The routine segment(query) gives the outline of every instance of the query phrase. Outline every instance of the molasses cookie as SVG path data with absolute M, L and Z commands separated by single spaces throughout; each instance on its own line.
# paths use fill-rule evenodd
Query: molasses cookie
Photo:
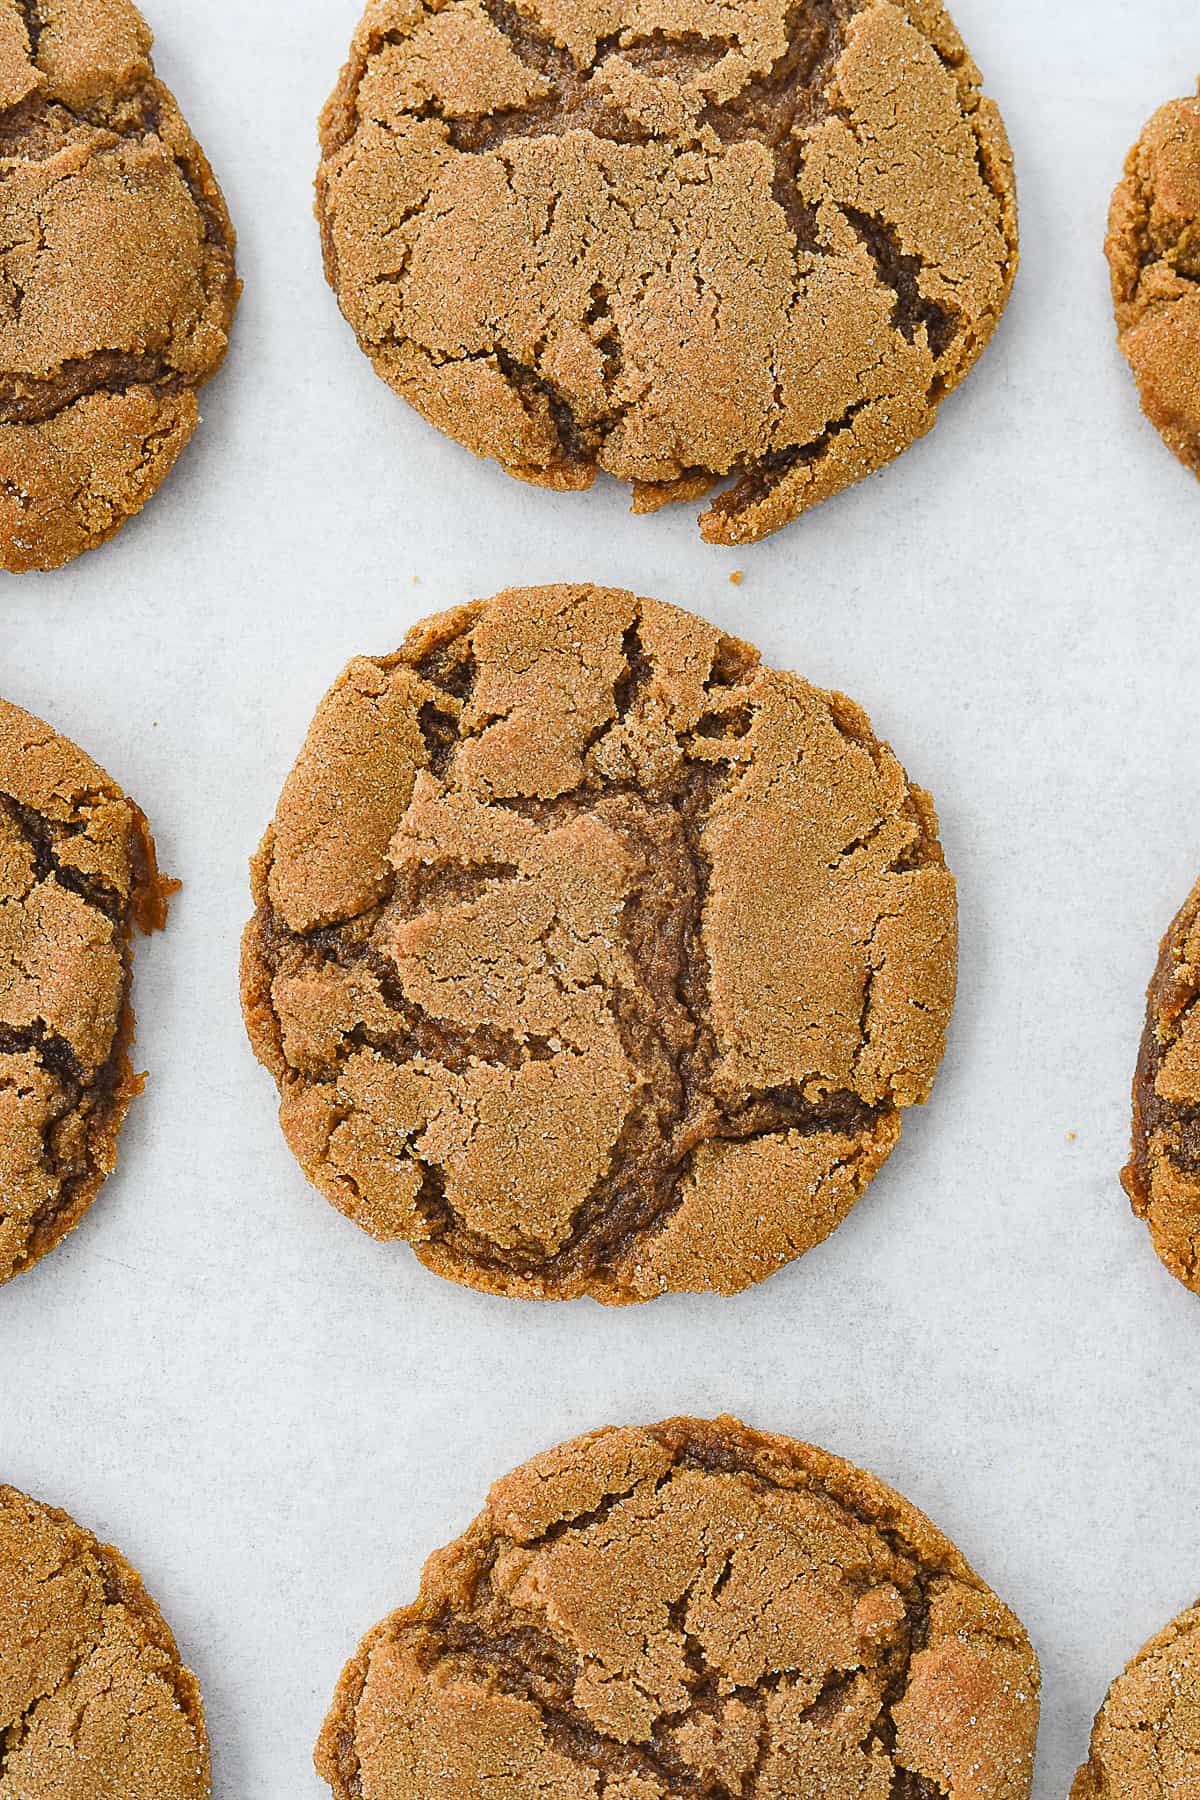
M 419 1598 L 371 1631 L 343 1675 L 317 1749 L 317 1768 L 339 1800 L 418 1800 L 434 1791 L 466 1800 L 502 1793 L 512 1800 L 593 1800 L 597 1794 L 652 1800 L 687 1794 L 779 1800 L 1023 1800 L 1030 1792 L 1038 1717 L 1039 1665 L 1021 1624 L 917 1509 L 869 1475 L 807 1444 L 754 1432 L 726 1418 L 596 1432 L 543 1455 L 498 1483 L 474 1525 L 427 1563 Z
M 693 0 L 370 0 L 336 91 L 323 114 L 318 203 L 328 281 L 379 374 L 435 425 L 524 480 L 556 489 L 588 488 L 600 469 L 631 484 L 639 513 L 723 487 L 700 522 L 704 538 L 725 545 L 754 541 L 892 460 L 933 425 L 939 402 L 968 372 L 994 331 L 1016 273 L 1017 231 L 1011 158 L 1001 119 L 940 0 L 734 0 L 718 8 Z
M 199 1690 L 191 1672 L 182 1666 L 174 1638 L 137 1574 L 114 1549 L 102 1545 L 63 1513 L 30 1500 L 11 1487 L 0 1487 L 0 1800 L 206 1800 L 211 1792 L 208 1745 Z
M 1137 380 L 1143 409 L 1179 459 L 1200 474 L 1200 98 L 1172 100 L 1154 115 L 1127 159 L 1124 178 L 1113 196 L 1106 249 L 1110 264 L 1120 346 Z
M 198 423 L 197 390 L 221 364 L 239 288 L 234 269 L 234 235 L 220 190 L 171 95 L 153 73 L 150 32 L 130 0 L 0 0 L 0 292 L 0 566 L 15 571 L 56 568 L 104 541 L 145 504 L 167 476 Z
M 243 998 L 252 1045 L 280 1085 L 283 1131 L 307 1174 L 336 1206 L 378 1239 L 409 1239 L 429 1268 L 476 1288 L 523 1297 L 640 1301 L 669 1290 L 737 1292 L 826 1238 L 897 1143 L 902 1109 L 927 1097 L 941 1056 L 955 983 L 956 904 L 931 805 L 851 701 L 764 667 L 755 651 L 684 611 L 624 592 L 581 586 L 511 591 L 420 624 L 393 656 L 354 660 L 322 704 L 252 870 L 256 911 L 244 943 Z
M 165 924 L 167 897 L 175 885 L 160 878 L 147 822 L 138 807 L 80 750 L 16 706 L 0 701 L 0 1283 L 40 1260 L 79 1222 L 115 1162 L 118 1134 L 130 1101 L 143 1084 L 128 1060 L 135 1023 L 130 998 L 134 926 L 148 932 Z
M 1090 1759 L 1079 1771 L 1072 1790 L 1072 1800 L 1188 1800 L 1200 1790 L 1200 1606 L 1184 1613 L 1143 1648 L 1111 1686 L 1093 1729 Z
M 1133 1085 L 1133 1138 L 1131 1159 L 1121 1177 L 1137 1214 L 1148 1221 L 1156 1251 L 1171 1273 L 1195 1291 L 1200 1292 L 1200 1004 L 1200 886 L 1198 882 L 1164 939 L 1148 995 L 1147 1016 Z

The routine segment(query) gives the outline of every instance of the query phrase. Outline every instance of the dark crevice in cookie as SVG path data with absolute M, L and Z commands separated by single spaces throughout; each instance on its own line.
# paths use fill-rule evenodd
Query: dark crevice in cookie
M 550 81 L 566 81 L 572 76 L 575 67 L 567 51 L 555 43 L 552 37 L 524 14 L 509 0 L 484 0 L 484 9 L 494 26 L 506 38 L 518 59 Z
M 559 445 L 558 465 L 571 476 L 594 470 L 601 434 L 594 426 L 585 426 L 551 381 L 533 367 L 519 361 L 502 348 L 497 348 L 495 355 L 498 367 L 516 394 L 527 415 L 535 421 L 546 420 L 553 425 Z
M 358 1025 L 346 1039 L 353 1048 L 367 1048 L 404 1066 L 419 1058 L 438 1063 L 454 1073 L 463 1073 L 479 1062 L 515 1069 L 544 1055 L 543 1039 L 526 1036 L 521 1037 L 495 1026 L 461 1027 L 433 1017 L 405 994 L 393 965 L 382 953 L 368 945 L 362 956 L 363 966 L 370 972 L 394 1020 L 383 1034 Z
M 617 724 L 621 724 L 627 719 L 651 680 L 653 666 L 643 647 L 639 621 L 635 620 L 627 629 L 623 637 L 622 651 L 625 661 L 625 671 L 614 686 L 614 700 Z
M 840 418 L 832 423 L 815 439 L 803 445 L 794 445 L 771 452 L 759 459 L 736 478 L 733 484 L 712 500 L 710 511 L 732 518 L 758 505 L 797 468 L 816 463 L 825 455 L 836 438 L 852 428 L 855 418 L 871 403 L 866 399 L 851 405 Z
M 442 710 L 434 702 L 426 702 L 418 712 L 418 725 L 425 743 L 429 769 L 436 777 L 441 777 L 448 766 L 460 737 L 460 723 L 458 714 Z
M 881 218 L 844 207 L 843 212 L 859 236 L 875 264 L 880 281 L 895 292 L 896 301 L 893 317 L 893 325 L 909 343 L 915 343 L 919 328 L 924 327 L 929 350 L 936 362 L 943 356 L 958 332 L 957 315 L 921 294 L 920 280 L 923 264 L 919 256 L 903 254 L 896 229 Z
M 822 246 L 818 209 L 804 198 L 799 185 L 803 164 L 803 144 L 792 139 L 778 150 L 772 186 L 773 196 L 788 222 L 798 253 L 814 252 Z
M 743 686 L 758 671 L 760 664 L 758 653 L 749 645 L 737 639 L 726 637 L 720 640 L 714 654 L 709 674 L 704 686 L 708 694 Z
M 1162 1135 L 1166 1151 L 1175 1167 L 1182 1172 L 1192 1175 L 1200 1174 L 1200 1106 L 1166 1102 L 1155 1094 L 1151 1105 L 1147 1110 L 1148 1129 L 1151 1136 Z
M 746 707 L 729 711 L 715 711 L 702 716 L 696 728 L 697 736 L 719 740 L 744 738 L 753 726 L 753 715 Z
M 85 1080 L 84 1072 L 71 1045 L 60 1035 L 52 1031 L 44 1020 L 40 1019 L 31 1024 L 19 1027 L 0 1021 L 0 1056 L 32 1056 L 63 1088 L 81 1090 Z
M 624 346 L 609 309 L 609 296 L 602 283 L 595 283 L 584 320 L 597 349 L 604 358 L 604 375 L 606 386 L 610 386 L 624 371 Z
M 517 879 L 521 873 L 515 864 L 485 860 L 471 861 L 451 858 L 406 868 L 397 879 L 392 899 L 400 905 L 406 916 L 416 916 L 423 912 L 469 903 L 479 898 L 492 886 Z
M 514 138 L 565 134 L 573 130 L 584 130 L 615 143 L 648 142 L 653 133 L 627 116 L 619 104 L 594 83 L 596 73 L 619 46 L 619 37 L 601 38 L 591 67 L 580 71 L 570 54 L 506 0 L 484 0 L 484 9 L 522 63 L 541 77 L 549 89 L 544 95 L 480 116 L 450 116 L 434 105 L 430 113 L 444 122 L 450 143 L 458 150 L 473 153 L 493 151 Z
M 767 73 L 751 77 L 738 94 L 728 101 L 708 103 L 701 115 L 701 124 L 710 127 L 724 143 L 760 141 L 778 158 L 798 151 L 798 140 L 828 113 L 824 91 L 845 46 L 845 25 L 860 10 L 861 0 L 803 0 L 787 14 L 783 28 L 789 47 Z
M 420 1163 L 420 1181 L 414 1204 L 419 1214 L 432 1235 L 439 1235 L 451 1227 L 454 1217 L 446 1199 L 444 1172 L 439 1166 L 424 1163 Z
M 38 0 L 15 0 L 16 6 L 25 28 L 28 40 L 31 59 L 36 63 L 42 33 L 45 27 Z
M 160 354 L 133 355 L 122 351 L 103 351 L 64 364 L 53 377 L 39 378 L 18 374 L 0 375 L 0 424 L 29 424 L 53 418 L 85 396 L 102 392 L 119 395 L 135 385 L 153 386 L 161 392 L 176 392 L 182 385 L 181 379 Z
M 920 1776 L 899 1767 L 894 1772 L 888 1800 L 950 1800 L 947 1791 L 927 1777 Z
M 120 924 L 128 904 L 126 898 L 108 885 L 100 876 L 77 868 L 61 859 L 59 845 L 83 834 L 83 826 L 68 827 L 54 824 L 28 807 L 22 806 L 9 796 L 0 795 L 0 804 L 19 825 L 33 856 L 35 875 L 38 881 L 52 880 L 59 886 L 73 893 L 101 914 L 115 927 Z
M 793 1085 L 785 1085 L 753 1096 L 733 1110 L 722 1109 L 720 1124 L 713 1135 L 726 1140 L 744 1142 L 785 1132 L 813 1135 L 827 1132 L 851 1137 L 871 1134 L 885 1109 L 864 1103 L 858 1095 L 848 1090 L 835 1090 L 822 1095 L 819 1100 L 811 1099 Z
M 416 663 L 417 673 L 428 683 L 464 705 L 470 700 L 477 678 L 477 664 L 468 639 L 459 638 L 438 647 Z

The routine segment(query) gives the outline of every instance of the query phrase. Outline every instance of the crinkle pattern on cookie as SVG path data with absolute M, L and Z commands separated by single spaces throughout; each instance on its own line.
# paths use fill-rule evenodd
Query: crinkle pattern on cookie
M 317 1750 L 317 1767 L 339 1800 L 423 1800 L 433 1792 L 468 1800 L 768 1800 L 1024 1800 L 1030 1791 L 1038 1716 L 1039 1667 L 1022 1626 L 917 1509 L 867 1474 L 809 1445 L 753 1432 L 735 1422 L 676 1419 L 658 1427 L 602 1431 L 550 1451 L 497 1484 L 471 1530 L 428 1562 L 418 1600 L 371 1631 L 343 1675 Z
M 117 1139 L 129 1102 L 141 1085 L 128 1060 L 134 1022 L 130 999 L 133 927 L 148 931 L 164 925 L 170 884 L 159 878 L 150 831 L 140 810 L 81 750 L 20 709 L 0 700 L 0 1284 L 40 1260 L 79 1222 L 116 1160 Z
M 1154 115 L 1127 159 L 1125 174 L 1113 197 L 1106 248 L 1110 264 L 1120 346 L 1136 378 L 1143 408 L 1177 457 L 1200 475 L 1200 98 L 1174 100 Z
M 221 364 L 238 292 L 232 226 L 210 167 L 150 61 L 151 34 L 130 0 L 0 0 L 0 508 L 0 566 L 15 571 L 56 568 L 107 539 L 158 490 L 199 421 L 195 391 Z
M 1200 886 L 1198 882 L 1164 940 L 1148 994 L 1147 1016 L 1134 1082 L 1132 1156 L 1121 1177 L 1137 1213 L 1148 1221 L 1156 1251 L 1171 1273 L 1195 1291 L 1200 1293 Z
M 752 542 L 893 459 L 933 424 L 939 400 L 962 379 L 994 331 L 1015 274 L 1017 237 L 1011 160 L 1002 123 L 940 0 L 374 0 L 370 0 L 323 124 L 318 199 L 329 281 L 378 373 L 438 427 L 525 480 L 556 488 L 587 488 L 601 469 L 633 485 L 636 511 L 698 496 L 730 477 L 701 522 L 714 543 Z
M 193 1675 L 181 1665 L 175 1640 L 138 1576 L 115 1550 L 101 1545 L 63 1513 L 30 1500 L 10 1487 L 0 1487 L 0 1800 L 209 1800 L 209 1754 L 200 1695 Z
M 308 1175 L 338 1207 L 378 1238 L 408 1238 L 431 1269 L 473 1286 L 525 1297 L 640 1301 L 669 1289 L 738 1291 L 819 1242 L 839 1223 L 900 1137 L 900 1109 L 927 1097 L 942 1051 L 955 982 L 956 904 L 930 805 L 852 702 L 763 667 L 756 652 L 687 613 L 628 593 L 580 586 L 514 591 L 427 622 L 392 657 L 354 661 L 321 706 L 254 868 L 255 917 L 245 939 L 243 995 L 253 1045 L 281 1087 L 283 1130 Z
M 1095 1722 L 1089 1762 L 1080 1768 L 1072 1790 L 1072 1800 L 1188 1800 L 1200 1791 L 1200 1609 L 1199 1605 L 1179 1617 L 1140 1651 L 1111 1687 Z

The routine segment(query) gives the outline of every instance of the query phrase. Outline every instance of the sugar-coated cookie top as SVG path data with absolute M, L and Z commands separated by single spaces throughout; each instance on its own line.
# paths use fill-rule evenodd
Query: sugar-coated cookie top
M 237 294 L 232 227 L 209 166 L 150 60 L 151 34 L 130 0 L 0 0 L 0 229 L 3 233 L 0 274 L 7 304 L 0 308 L 0 566 L 14 570 L 54 568 L 110 536 L 159 487 L 196 425 L 195 391 L 222 361 Z
M 1200 1790 L 1200 1605 L 1184 1613 L 1143 1648 L 1111 1686 L 1095 1724 L 1089 1762 L 1080 1769 L 1072 1791 L 1072 1800 L 1187 1800 Z
M 513 1800 L 658 1800 L 680 1795 L 781 1800 L 1024 1800 L 1030 1791 L 1038 1717 L 1038 1663 L 1020 1624 L 925 1517 L 872 1477 L 811 1446 L 750 1431 L 735 1421 L 677 1419 L 655 1427 L 600 1432 L 554 1449 L 498 1483 L 472 1529 L 428 1562 L 419 1599 L 370 1632 L 343 1676 L 317 1752 L 318 1768 L 339 1800 L 425 1800 L 433 1791 L 471 1800 L 501 1793 Z
M 1004 127 L 939 0 L 553 0 L 371 0 L 324 120 L 319 197 L 328 272 L 344 311 L 381 374 L 435 424 L 523 478 L 555 487 L 587 487 L 599 468 L 633 484 L 638 511 L 733 479 L 703 519 L 704 536 L 723 543 L 756 539 L 895 456 L 932 424 L 938 402 L 975 361 L 1004 307 L 1016 265 L 1015 200 Z
M 1200 474 L 1200 98 L 1192 97 L 1170 102 L 1154 115 L 1127 159 L 1125 174 L 1113 197 L 1107 243 L 1120 344 L 1136 377 L 1144 410 L 1182 462 Z
M 931 806 L 851 702 L 764 667 L 757 653 L 688 613 L 629 593 L 580 586 L 513 591 L 427 623 L 393 657 L 355 660 L 321 706 L 255 868 L 256 917 L 247 935 L 244 992 L 252 1039 L 281 1086 L 283 1129 L 305 1169 L 337 1205 L 378 1238 L 407 1238 L 439 1273 L 508 1295 L 635 1301 L 672 1289 L 737 1291 L 819 1242 L 838 1224 L 899 1137 L 900 1109 L 926 1098 L 941 1056 L 955 982 L 956 905 Z
M 115 1161 L 116 1139 L 130 1099 L 140 1084 L 131 1071 L 130 941 L 135 925 L 147 931 L 163 925 L 169 888 L 158 876 L 151 837 L 141 811 L 91 759 L 32 715 L 0 699 L 0 1284 L 40 1259 L 78 1222 Z
M 113 1549 L 102 1546 L 63 1513 L 36 1503 L 10 1487 L 0 1487 L 0 1800 L 209 1800 L 209 1753 L 199 1693 L 191 1673 L 183 1667 L 172 1635 L 136 1574 Z

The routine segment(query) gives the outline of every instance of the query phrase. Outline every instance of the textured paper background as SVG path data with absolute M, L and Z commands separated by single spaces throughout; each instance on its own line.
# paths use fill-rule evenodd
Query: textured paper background
M 205 427 L 166 490 L 113 545 L 56 578 L 0 578 L 0 685 L 79 740 L 149 811 L 167 867 L 186 882 L 169 930 L 138 959 L 139 1058 L 153 1078 L 124 1135 L 121 1169 L 70 1244 L 0 1295 L 0 1477 L 67 1507 L 140 1566 L 203 1681 L 221 1800 L 297 1800 L 320 1793 L 309 1753 L 337 1673 L 363 1629 L 412 1594 L 424 1554 L 468 1523 L 492 1478 L 545 1445 L 601 1422 L 733 1409 L 762 1426 L 808 1436 L 878 1471 L 928 1511 L 1026 1621 L 1045 1666 L 1038 1800 L 1062 1800 L 1108 1680 L 1147 1636 L 1200 1592 L 1200 1303 L 1163 1273 L 1118 1187 L 1142 998 L 1158 938 L 1200 865 L 1195 635 L 1200 491 L 1142 421 L 1113 337 L 1100 247 L 1107 201 L 1128 145 L 1155 104 L 1191 88 L 1200 60 L 1194 0 L 956 0 L 959 23 L 1008 119 L 1021 181 L 1024 271 L 997 341 L 930 437 L 897 466 L 764 544 L 735 555 L 701 545 L 690 508 L 639 522 L 614 486 L 567 498 L 525 490 L 433 433 L 375 380 L 322 282 L 310 205 L 315 116 L 344 56 L 358 0 L 151 0 L 160 68 L 210 152 L 240 228 L 246 290 L 229 367 L 204 396 Z M 277 1133 L 272 1083 L 251 1061 L 237 1013 L 236 946 L 247 905 L 245 869 L 318 698 L 351 653 L 390 650 L 420 614 L 505 585 L 571 577 L 637 586 L 755 638 L 770 658 L 854 695 L 937 799 L 962 904 L 962 992 L 936 1096 L 852 1218 L 825 1247 L 740 1300 L 671 1299 L 620 1315 L 590 1305 L 532 1308 L 471 1295 L 425 1274 L 404 1246 L 376 1247 L 307 1188 Z

